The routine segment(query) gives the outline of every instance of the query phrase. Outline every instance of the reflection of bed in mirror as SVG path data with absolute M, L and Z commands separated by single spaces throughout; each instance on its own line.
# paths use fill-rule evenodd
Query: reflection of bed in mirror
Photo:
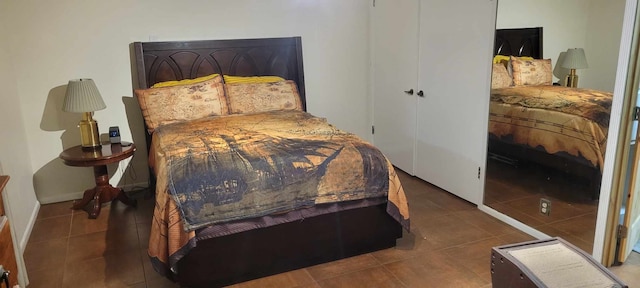
M 494 57 L 489 123 L 489 157 L 516 165 L 523 162 L 531 162 L 589 180 L 593 199 L 598 197 L 608 127 L 609 115 L 612 97 L 611 93 L 588 89 L 573 88 L 553 85 L 551 71 L 553 67 L 551 61 L 542 59 L 542 27 L 537 28 L 501 29 L 496 30 L 495 55 L 503 55 L 501 63 L 501 56 Z

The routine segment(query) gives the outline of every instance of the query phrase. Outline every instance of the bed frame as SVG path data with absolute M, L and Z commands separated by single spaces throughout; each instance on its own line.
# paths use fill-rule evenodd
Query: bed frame
M 488 151 L 499 159 L 505 159 L 514 161 L 511 163 L 524 162 L 529 162 L 534 163 L 560 171 L 589 181 L 592 199 L 598 199 L 600 190 L 601 176 L 600 167 L 594 166 L 586 159 L 582 157 L 577 157 L 566 153 L 550 154 L 545 151 L 541 148 L 534 148 L 523 145 L 518 145 L 502 141 L 494 136 L 489 134 Z M 543 58 L 543 27 L 536 27 L 534 28 L 497 29 L 495 37 L 494 55 L 517 56 L 529 56 L 539 60 Z
M 529 56 L 538 59 L 542 59 L 543 53 L 543 31 L 542 27 L 537 27 L 533 28 L 500 29 L 496 30 L 494 51 L 494 55 L 517 56 Z
M 218 287 L 379 250 L 394 247 L 396 239 L 402 237 L 402 228 L 386 211 L 386 203 L 378 205 L 326 214 L 298 221 L 205 240 L 199 240 L 196 247 L 177 263 L 179 274 L 173 276 L 183 287 Z M 301 37 L 282 38 L 169 42 L 137 42 L 132 44 L 135 58 L 134 87 L 147 88 L 158 82 L 194 78 L 214 73 L 242 76 L 276 75 L 297 82 L 303 105 L 306 109 Z M 147 146 L 150 142 L 150 135 L 147 135 Z

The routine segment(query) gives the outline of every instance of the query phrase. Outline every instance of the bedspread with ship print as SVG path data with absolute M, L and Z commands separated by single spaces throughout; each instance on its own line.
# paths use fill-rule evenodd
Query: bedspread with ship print
M 151 148 L 150 161 L 157 177 L 156 190 L 156 204 L 150 242 L 150 255 L 166 263 L 168 256 L 185 249 L 195 236 L 196 229 L 229 221 L 283 213 L 319 204 L 382 197 L 387 197 L 387 212 L 409 230 L 408 205 L 401 185 L 392 165 L 378 149 L 351 133 L 342 131 L 329 124 L 326 120 L 301 111 L 277 111 L 250 114 L 213 117 L 161 126 L 154 133 Z M 171 259 L 172 265 L 178 259 Z
M 490 135 L 505 142 L 543 149 L 549 154 L 564 153 L 576 157 L 582 157 L 593 166 L 602 169 L 603 165 L 612 100 L 612 93 L 588 89 L 573 88 L 561 86 L 517 86 L 491 90 L 489 129 Z

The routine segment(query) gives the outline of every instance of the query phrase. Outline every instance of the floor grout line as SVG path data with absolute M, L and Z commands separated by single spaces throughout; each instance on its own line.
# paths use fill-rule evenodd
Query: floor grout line
M 77 210 L 71 209 L 71 219 L 69 225 L 69 231 L 68 236 L 66 240 L 66 250 L 65 252 L 63 264 L 64 266 L 61 276 L 60 284 L 64 287 L 64 278 L 66 273 L 67 273 L 66 269 L 67 265 L 68 255 L 70 251 L 70 240 L 72 232 L 74 220 L 74 215 L 76 214 Z

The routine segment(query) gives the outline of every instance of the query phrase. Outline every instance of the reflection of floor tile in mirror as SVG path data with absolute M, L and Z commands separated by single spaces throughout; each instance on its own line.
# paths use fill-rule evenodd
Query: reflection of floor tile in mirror
M 551 236 L 563 237 L 587 252 L 592 250 L 598 201 L 591 199 L 591 188 L 587 180 L 555 171 L 536 165 L 520 165 L 516 167 L 500 162 L 489 160 L 487 165 L 484 203 L 496 210 Z M 551 200 L 551 212 L 549 216 L 539 213 L 540 198 Z

